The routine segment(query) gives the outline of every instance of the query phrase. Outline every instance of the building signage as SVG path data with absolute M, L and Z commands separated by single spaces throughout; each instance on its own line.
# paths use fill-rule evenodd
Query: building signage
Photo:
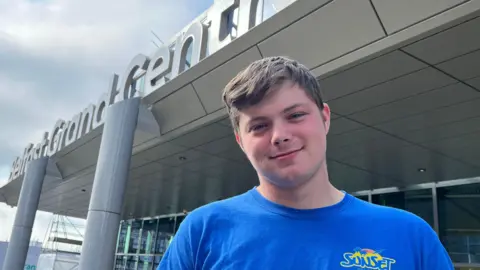
M 28 162 L 43 156 L 52 156 L 61 149 L 69 145 L 103 124 L 106 108 L 116 102 L 131 98 L 135 96 L 142 96 L 158 90 L 168 81 L 179 75 L 186 69 L 187 53 L 190 47 L 191 52 L 189 65 L 193 66 L 207 56 L 207 50 L 211 53 L 217 51 L 229 43 L 235 38 L 240 36 L 259 23 L 257 12 L 257 7 L 263 4 L 263 0 L 216 0 L 214 5 L 209 9 L 205 20 L 196 21 L 189 25 L 184 32 L 179 34 L 172 43 L 161 47 L 150 57 L 140 54 L 136 55 L 129 64 L 119 85 L 118 75 L 114 74 L 111 78 L 107 92 L 101 96 L 96 104 L 90 104 L 81 112 L 75 115 L 70 121 L 58 120 L 50 132 L 45 132 L 42 141 L 35 145 L 29 143 L 25 148 L 22 157 L 17 157 L 12 166 L 9 181 L 13 180 L 24 173 Z M 137 91 L 133 86 L 135 79 L 135 75 L 144 71 L 145 86 L 142 92 Z

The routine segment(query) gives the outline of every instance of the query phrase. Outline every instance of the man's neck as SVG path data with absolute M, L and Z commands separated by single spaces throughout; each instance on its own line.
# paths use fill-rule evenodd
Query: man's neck
M 262 181 L 257 189 L 259 193 L 267 199 L 278 204 L 297 209 L 312 209 L 325 207 L 333 205 L 339 202 L 344 198 L 345 194 L 336 188 L 329 182 L 327 170 L 322 168 L 317 175 L 301 186 L 294 188 L 280 188 L 266 180 Z

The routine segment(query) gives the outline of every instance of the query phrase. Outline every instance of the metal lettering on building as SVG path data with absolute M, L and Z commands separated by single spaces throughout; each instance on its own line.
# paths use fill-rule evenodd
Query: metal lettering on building
M 198 20 L 189 25 L 184 32 L 180 33 L 171 44 L 167 44 L 157 49 L 155 53 L 150 57 L 140 54 L 136 55 L 127 67 L 120 83 L 116 74 L 111 77 L 108 91 L 100 97 L 96 104 L 90 104 L 81 112 L 75 115 L 70 121 L 59 119 L 49 133 L 45 131 L 43 140 L 36 145 L 28 144 L 25 149 L 22 157 L 17 157 L 12 165 L 9 181 L 15 179 L 24 173 L 28 162 L 34 159 L 45 156 L 51 156 L 103 124 L 106 108 L 116 102 L 138 96 L 143 96 L 158 90 L 167 82 L 180 74 L 206 57 L 222 48 L 236 38 L 242 35 L 260 22 L 257 15 L 257 7 L 264 4 L 262 0 L 217 0 L 202 20 Z M 131 87 L 134 82 L 134 76 L 140 72 L 144 72 L 145 85 L 141 94 Z M 186 64 L 189 47 L 191 51 L 187 68 Z

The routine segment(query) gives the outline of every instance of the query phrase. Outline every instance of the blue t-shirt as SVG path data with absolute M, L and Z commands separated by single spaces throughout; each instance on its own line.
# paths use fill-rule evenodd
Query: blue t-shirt
M 244 194 L 203 206 L 191 212 L 182 223 L 177 233 L 159 265 L 158 270 L 191 270 L 195 269 L 236 270 L 297 269 L 308 270 L 372 269 L 383 270 L 439 270 L 454 269 L 451 260 L 436 234 L 424 220 L 411 213 L 398 209 L 371 204 L 346 194 L 342 201 L 332 206 L 309 210 L 297 210 L 273 203 L 265 198 L 254 188 Z

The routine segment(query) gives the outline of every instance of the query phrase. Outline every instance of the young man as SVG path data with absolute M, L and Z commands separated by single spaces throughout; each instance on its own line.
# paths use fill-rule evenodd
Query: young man
M 316 269 L 335 269 L 420 270 L 436 270 L 453 269 L 452 263 L 434 231 L 425 221 L 410 213 L 400 210 L 367 203 L 335 188 L 329 181 L 326 160 L 326 140 L 330 125 L 330 108 L 323 102 L 318 82 L 308 69 L 295 61 L 282 57 L 271 57 L 254 62 L 234 78 L 225 88 L 223 98 L 232 122 L 239 147 L 243 150 L 258 174 L 259 185 L 245 193 L 229 199 L 212 203 L 194 210 L 184 221 L 166 253 L 158 269 L 164 270 L 225 269 Z

